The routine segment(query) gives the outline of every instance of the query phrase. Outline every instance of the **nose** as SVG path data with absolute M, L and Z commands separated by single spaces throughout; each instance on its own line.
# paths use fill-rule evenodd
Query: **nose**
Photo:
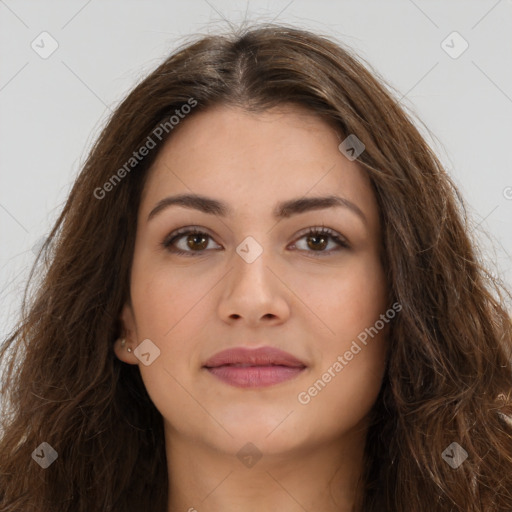
M 291 293 L 279 276 L 279 272 L 269 250 L 265 250 L 253 261 L 244 259 L 237 253 L 233 253 L 232 268 L 223 282 L 224 288 L 219 301 L 218 310 L 219 317 L 224 321 L 231 324 L 236 322 L 245 323 L 247 327 L 255 327 L 262 324 L 269 325 L 277 325 L 287 320 L 290 315 L 290 307 L 288 298 Z

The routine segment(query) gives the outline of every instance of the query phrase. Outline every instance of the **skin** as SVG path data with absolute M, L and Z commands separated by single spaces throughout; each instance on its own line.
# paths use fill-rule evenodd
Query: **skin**
M 129 364 L 137 364 L 150 397 L 164 418 L 170 496 L 168 511 L 229 512 L 321 510 L 325 512 L 358 511 L 356 485 L 361 472 L 368 413 L 375 402 L 382 382 L 388 346 L 386 325 L 308 404 L 299 403 L 298 394 L 307 390 L 346 351 L 361 332 L 373 325 L 389 307 L 384 272 L 380 259 L 380 225 L 377 204 L 366 173 L 337 149 L 342 138 L 327 122 L 297 106 L 287 105 L 261 113 L 248 113 L 236 107 L 219 106 L 194 114 L 182 122 L 162 149 L 151 170 L 141 199 L 131 276 L 131 302 L 125 305 L 120 316 L 126 333 L 126 347 L 115 344 L 116 357 Z M 302 373 L 290 380 L 264 388 L 236 388 L 221 381 L 201 367 L 208 358 L 225 348 L 273 346 L 289 352 L 308 366 Z M 346 207 L 333 207 L 305 212 L 277 221 L 271 214 L 278 201 L 333 194 L 350 200 L 365 214 L 366 222 Z M 148 221 L 148 214 L 162 198 L 180 193 L 195 193 L 222 200 L 233 209 L 232 215 L 225 218 L 175 205 L 162 210 Z M 209 237 L 203 239 L 185 235 L 173 245 L 197 256 L 175 255 L 160 244 L 171 232 L 186 226 L 199 226 Z M 325 246 L 307 236 L 308 228 L 325 225 L 346 239 L 350 248 L 341 248 L 329 237 Z M 147 366 L 125 348 L 134 349 L 147 338 L 160 350 L 160 356 Z M 250 264 L 238 255 L 235 248 L 249 235 L 262 247 L 263 253 Z M 251 468 L 243 464 L 235 454 L 250 441 L 263 456 Z

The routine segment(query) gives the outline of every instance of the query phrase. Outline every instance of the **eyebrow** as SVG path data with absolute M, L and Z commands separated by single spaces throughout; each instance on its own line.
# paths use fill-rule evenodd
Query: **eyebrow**
M 273 217 L 277 219 L 283 219 L 288 218 L 294 215 L 310 211 L 338 207 L 343 207 L 348 209 L 354 213 L 367 225 L 367 218 L 359 207 L 347 199 L 333 195 L 328 196 L 310 197 L 298 198 L 284 201 L 277 204 L 273 212 Z M 181 195 L 169 196 L 159 201 L 151 211 L 148 216 L 148 222 L 160 212 L 173 205 L 198 210 L 204 213 L 224 217 L 230 216 L 233 210 L 224 202 L 204 196 L 196 194 L 179 194 Z

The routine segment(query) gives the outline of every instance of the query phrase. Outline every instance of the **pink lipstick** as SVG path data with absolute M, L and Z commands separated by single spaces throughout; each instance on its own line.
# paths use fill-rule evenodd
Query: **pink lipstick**
M 240 347 L 222 351 L 207 360 L 203 367 L 213 375 L 226 383 L 237 387 L 250 388 L 270 386 L 294 378 L 306 368 L 305 364 L 290 354 L 281 350 L 270 347 L 264 347 L 253 349 Z

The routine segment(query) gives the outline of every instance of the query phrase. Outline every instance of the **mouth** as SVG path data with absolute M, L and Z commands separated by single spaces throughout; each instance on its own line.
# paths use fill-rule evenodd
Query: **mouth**
M 286 352 L 270 347 L 263 347 L 256 349 L 239 348 L 229 349 L 216 354 L 206 362 L 203 366 L 211 375 L 232 386 L 244 388 L 254 388 L 271 386 L 294 378 L 305 370 L 306 366 L 303 362 Z

